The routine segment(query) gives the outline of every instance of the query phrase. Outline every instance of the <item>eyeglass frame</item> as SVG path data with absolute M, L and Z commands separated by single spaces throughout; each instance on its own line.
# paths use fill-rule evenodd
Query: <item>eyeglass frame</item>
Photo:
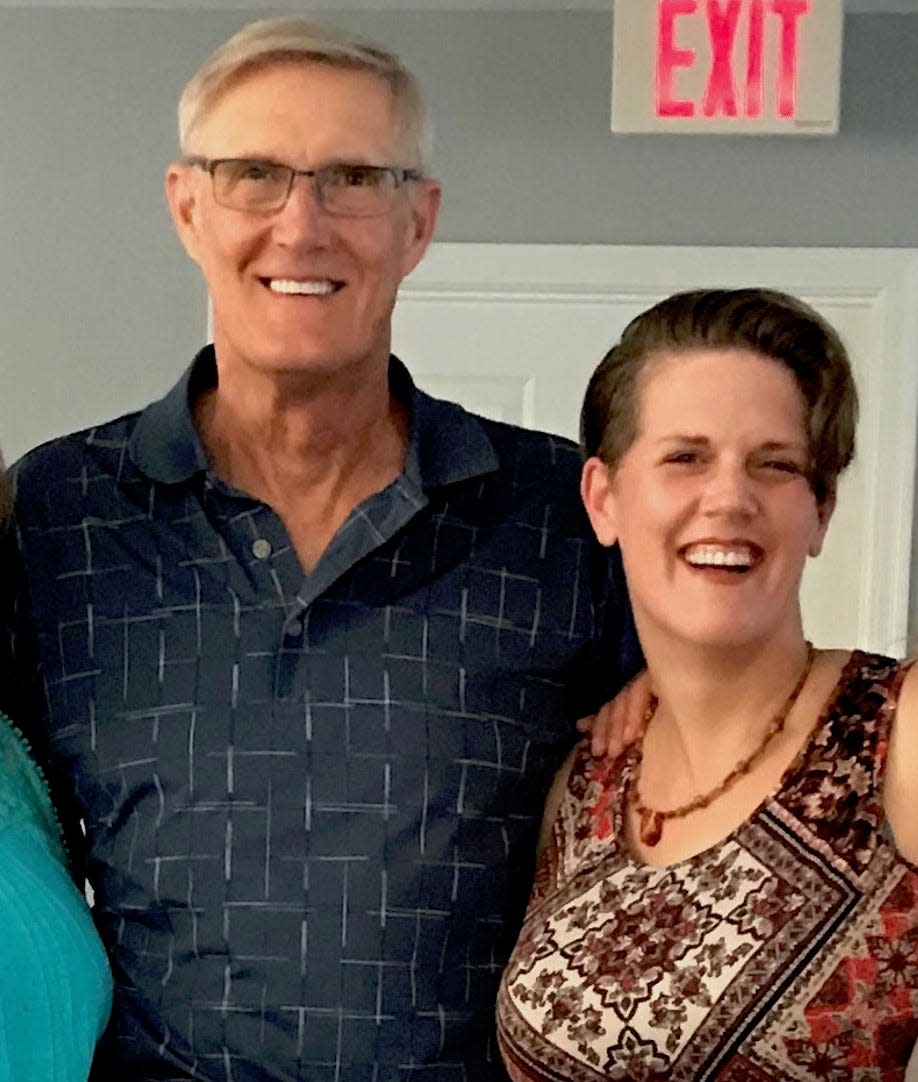
M 181 159 L 183 164 L 200 168 L 210 175 L 215 202 L 227 209 L 266 215 L 277 213 L 287 205 L 297 176 L 309 177 L 312 192 L 323 211 L 333 217 L 379 217 L 385 214 L 388 210 L 370 214 L 350 214 L 329 209 L 324 200 L 323 187 L 318 177 L 330 174 L 331 170 L 343 168 L 358 168 L 391 174 L 395 184 L 394 192 L 407 183 L 424 180 L 424 172 L 414 167 L 379 165 L 364 163 L 334 162 L 312 169 L 299 169 L 284 163 L 265 158 L 243 157 L 210 158 L 196 155 L 186 155 Z M 289 175 L 286 192 L 282 201 L 277 204 L 260 208 L 235 207 L 221 202 L 216 195 L 215 172 L 221 165 L 234 162 L 248 162 L 285 170 Z

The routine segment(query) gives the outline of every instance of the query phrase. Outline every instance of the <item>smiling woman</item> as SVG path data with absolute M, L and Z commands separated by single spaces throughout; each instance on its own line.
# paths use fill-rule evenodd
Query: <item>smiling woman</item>
M 835 476 L 817 476 L 811 457 L 802 396 L 789 369 L 744 349 L 706 348 L 661 355 L 641 370 L 641 421 L 635 438 L 614 470 L 596 457 L 583 476 L 586 499 L 599 540 L 620 543 L 637 623 L 646 649 L 664 624 L 667 632 L 697 644 L 712 638 L 736 643 L 738 636 L 777 634 L 790 641 L 800 628 L 798 593 L 806 558 L 819 554 L 834 502 Z M 818 501 L 816 488 L 827 494 Z
M 912 809 L 918 792 L 918 694 L 912 665 L 857 651 L 819 651 L 804 639 L 798 588 L 806 560 L 819 554 L 834 506 L 838 476 L 852 458 L 857 401 L 848 359 L 838 336 L 813 310 L 783 293 L 748 289 L 677 294 L 636 318 L 593 374 L 582 413 L 583 498 L 599 541 L 619 544 L 653 695 L 638 742 L 615 760 L 596 760 L 581 746 L 563 765 L 546 806 L 539 867 L 525 925 L 501 985 L 497 1018 L 502 1051 L 514 1082 L 568 1079 L 721 1079 L 860 1078 L 872 1067 L 886 1079 L 902 1079 L 918 1030 L 918 829 Z

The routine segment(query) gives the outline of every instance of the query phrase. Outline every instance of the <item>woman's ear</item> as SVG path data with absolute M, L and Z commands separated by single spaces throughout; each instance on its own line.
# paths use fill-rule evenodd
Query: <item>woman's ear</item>
M 582 472 L 580 489 L 583 502 L 598 541 L 605 546 L 612 546 L 618 540 L 617 503 L 613 489 L 614 471 L 598 457 L 594 456 L 585 461 Z
M 834 492 L 826 496 L 825 500 L 817 506 L 817 525 L 808 547 L 808 555 L 814 558 L 821 553 L 828 527 L 836 505 L 836 496 Z

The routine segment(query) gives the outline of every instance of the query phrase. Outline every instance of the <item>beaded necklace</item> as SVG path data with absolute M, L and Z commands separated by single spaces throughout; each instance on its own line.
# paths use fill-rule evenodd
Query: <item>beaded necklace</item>
M 807 641 L 807 654 L 803 669 L 795 686 L 782 706 L 770 722 L 759 745 L 750 755 L 740 761 L 715 788 L 674 809 L 662 810 L 655 809 L 642 802 L 638 791 L 641 774 L 643 743 L 647 728 L 657 709 L 658 701 L 654 695 L 644 717 L 642 728 L 636 743 L 638 759 L 628 788 L 628 801 L 640 817 L 639 833 L 642 843 L 650 847 L 655 846 L 660 841 L 665 821 L 683 818 L 693 812 L 707 807 L 736 783 L 741 777 L 745 776 L 762 756 L 771 742 L 784 728 L 787 718 L 803 689 L 812 668 L 815 657 L 815 651 L 811 643 Z

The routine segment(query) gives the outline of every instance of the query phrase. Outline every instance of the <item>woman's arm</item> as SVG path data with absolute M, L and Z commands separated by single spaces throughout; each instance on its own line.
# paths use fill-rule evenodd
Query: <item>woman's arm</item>
M 918 864 L 918 760 L 918 663 L 910 668 L 903 682 L 896 716 L 893 723 L 884 784 L 884 803 L 886 814 L 895 837 L 897 848 L 907 860 Z
M 553 824 L 562 804 L 568 781 L 575 759 L 579 749 L 579 745 L 575 745 L 558 770 L 546 798 L 537 844 L 537 856 L 540 856 L 550 841 Z

